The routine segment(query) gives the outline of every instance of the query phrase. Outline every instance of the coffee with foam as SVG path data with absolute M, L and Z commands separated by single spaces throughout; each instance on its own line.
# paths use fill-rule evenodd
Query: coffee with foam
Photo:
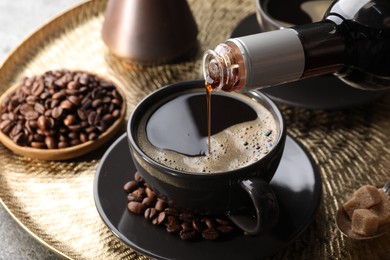
M 173 97 L 163 99 L 146 113 L 138 126 L 137 141 L 141 149 L 151 158 L 161 164 L 174 169 L 194 173 L 215 173 L 231 171 L 247 166 L 259 160 L 271 150 L 274 144 L 280 137 L 279 130 L 274 117 L 263 105 L 243 94 L 231 93 L 223 93 L 213 94 L 212 101 L 212 126 L 214 130 L 211 137 L 211 153 L 207 153 L 207 115 L 205 111 L 206 93 L 192 92 L 185 92 Z

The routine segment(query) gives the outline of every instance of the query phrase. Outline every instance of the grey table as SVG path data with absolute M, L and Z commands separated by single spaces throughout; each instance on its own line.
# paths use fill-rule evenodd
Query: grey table
M 2 63 L 13 49 L 17 45 L 47 21 L 66 10 L 82 2 L 82 0 L 0 0 L 0 63 Z M 57 257 L 46 248 L 40 244 L 23 229 L 17 223 L 8 213 L 2 205 L 0 205 L 0 259 L 8 260 L 27 259 L 57 259 Z

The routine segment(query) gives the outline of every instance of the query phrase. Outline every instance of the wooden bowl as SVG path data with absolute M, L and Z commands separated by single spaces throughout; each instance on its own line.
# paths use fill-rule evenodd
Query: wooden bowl
M 123 100 L 120 116 L 114 121 L 108 129 L 100 134 L 97 139 L 88 141 L 80 144 L 64 148 L 48 149 L 33 148 L 29 146 L 22 146 L 18 145 L 7 135 L 0 131 L 0 142 L 6 147 L 15 153 L 19 155 L 37 159 L 46 160 L 60 161 L 75 158 L 86 154 L 96 149 L 104 144 L 112 138 L 119 130 L 125 118 L 126 112 L 126 102 L 124 93 L 119 89 L 115 83 L 113 83 Z M 20 87 L 20 83 L 19 83 L 12 86 L 3 93 L 0 97 L 0 105 L 5 98 Z M 111 82 L 113 81 L 90 72 L 85 72 L 99 78 Z

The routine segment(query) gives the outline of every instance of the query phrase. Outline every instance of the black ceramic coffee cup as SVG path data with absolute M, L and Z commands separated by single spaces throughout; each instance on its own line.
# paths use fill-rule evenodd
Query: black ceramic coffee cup
M 276 125 L 276 130 L 273 134 L 273 144 L 271 149 L 258 160 L 243 167 L 218 173 L 191 172 L 185 171 L 164 165 L 141 149 L 139 142 L 139 131 L 144 131 L 142 126 L 140 130 L 140 122 L 151 115 L 160 106 L 161 100 L 170 100 L 188 92 L 206 96 L 204 81 L 198 80 L 178 83 L 161 88 L 144 98 L 133 111 L 129 119 L 127 127 L 128 142 L 133 160 L 139 173 L 158 195 L 164 198 L 177 208 L 189 210 L 201 214 L 226 215 L 240 228 L 250 234 L 256 235 L 272 228 L 278 220 L 279 209 L 276 197 L 269 183 L 278 167 L 284 148 L 286 136 L 286 127 L 281 113 L 277 106 L 265 95 L 256 91 L 237 95 L 245 95 L 245 99 L 250 107 L 252 102 L 260 103 L 270 114 Z M 212 102 L 216 95 L 231 95 L 230 93 L 216 92 L 212 94 Z M 165 134 L 169 135 L 171 131 L 167 131 Z M 181 142 L 178 137 L 177 142 Z

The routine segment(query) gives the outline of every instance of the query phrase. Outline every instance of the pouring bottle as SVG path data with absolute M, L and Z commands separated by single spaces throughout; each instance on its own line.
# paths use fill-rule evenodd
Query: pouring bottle
M 232 91 L 244 91 L 272 86 L 314 76 L 333 73 L 350 86 L 368 90 L 375 90 L 390 89 L 390 0 L 338 0 L 331 5 L 321 21 L 278 30 L 229 39 L 224 43 L 218 44 L 215 49 L 206 51 L 203 57 L 203 72 L 206 82 L 213 90 Z

